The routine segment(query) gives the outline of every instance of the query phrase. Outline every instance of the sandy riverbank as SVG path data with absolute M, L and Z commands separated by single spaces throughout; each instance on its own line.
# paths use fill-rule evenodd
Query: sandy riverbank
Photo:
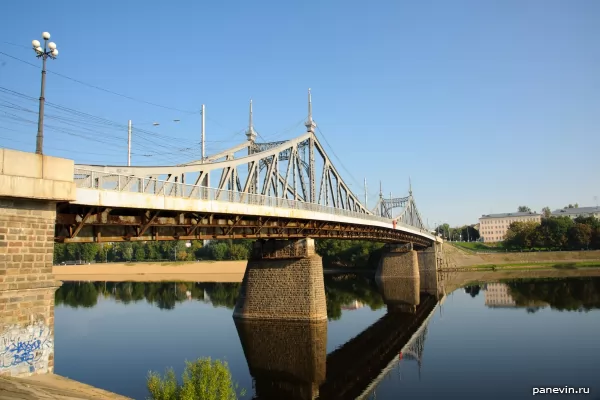
M 248 261 L 221 261 L 219 262 L 194 262 L 160 263 L 117 263 L 63 266 L 53 266 L 53 272 L 57 280 L 66 281 L 142 281 L 146 282 L 155 281 L 215 282 L 241 282 Z

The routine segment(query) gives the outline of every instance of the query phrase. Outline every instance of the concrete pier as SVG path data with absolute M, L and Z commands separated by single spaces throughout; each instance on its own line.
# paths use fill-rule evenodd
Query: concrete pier
M 322 260 L 315 252 L 313 239 L 302 239 L 300 240 L 270 240 L 265 242 L 257 241 L 252 255 L 247 266 L 233 316 L 242 319 L 259 319 L 266 320 L 273 319 L 293 321 L 314 321 L 327 320 L 327 313 L 325 297 Z

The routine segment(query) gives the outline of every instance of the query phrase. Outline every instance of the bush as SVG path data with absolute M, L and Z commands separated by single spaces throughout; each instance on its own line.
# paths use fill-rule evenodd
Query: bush
M 147 381 L 147 387 L 151 395 L 150 400 L 236 400 L 238 396 L 238 385 L 233 383 L 230 371 L 227 363 L 219 360 L 212 361 L 210 357 L 208 358 L 201 358 L 193 362 L 186 361 L 186 366 L 182 376 L 182 384 L 179 384 L 172 368 L 167 369 L 164 378 L 155 372 L 150 372 Z M 241 389 L 239 396 L 244 396 L 245 390 Z

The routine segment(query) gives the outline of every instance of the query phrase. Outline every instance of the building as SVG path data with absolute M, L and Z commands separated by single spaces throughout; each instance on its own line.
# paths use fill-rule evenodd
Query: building
M 504 283 L 487 283 L 485 286 L 485 306 L 492 308 L 526 308 L 529 310 L 535 310 L 549 306 L 548 303 L 542 301 L 526 300 L 522 301 L 519 306 L 511 294 L 510 287 Z
M 569 208 L 556 210 L 551 213 L 551 216 L 555 217 L 566 216 L 570 217 L 572 219 L 582 216 L 583 217 L 594 217 L 600 220 L 600 207 L 596 206 L 597 207 L 587 207 Z
M 516 212 L 514 213 L 507 213 L 483 215 L 479 220 L 479 230 L 482 241 L 487 242 L 496 242 L 504 240 L 504 237 L 509 227 L 512 222 L 541 222 L 541 215 L 534 212 Z
M 489 283 L 486 285 L 485 296 L 485 305 L 489 307 L 516 307 L 516 303 L 511 295 L 509 286 L 503 283 Z

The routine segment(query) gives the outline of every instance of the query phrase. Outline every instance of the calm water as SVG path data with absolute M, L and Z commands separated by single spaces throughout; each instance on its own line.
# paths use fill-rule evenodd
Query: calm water
M 172 365 L 180 375 L 185 361 L 207 356 L 228 360 L 235 381 L 248 390 L 245 398 L 284 399 L 309 398 L 312 393 L 320 393 L 321 399 L 353 399 L 361 394 L 370 399 L 451 398 L 455 397 L 489 399 L 530 398 L 534 387 L 590 387 L 590 395 L 538 395 L 565 398 L 600 398 L 600 278 L 521 280 L 464 287 L 446 295 L 440 305 L 433 295 L 421 293 L 418 306 L 401 304 L 389 288 L 380 292 L 370 278 L 325 276 L 329 322 L 318 325 L 259 323 L 235 323 L 231 313 L 240 284 L 190 283 L 133 283 L 67 282 L 58 290 L 55 320 L 55 372 L 59 374 L 137 399 L 146 398 L 145 378 L 149 370 L 162 371 Z

